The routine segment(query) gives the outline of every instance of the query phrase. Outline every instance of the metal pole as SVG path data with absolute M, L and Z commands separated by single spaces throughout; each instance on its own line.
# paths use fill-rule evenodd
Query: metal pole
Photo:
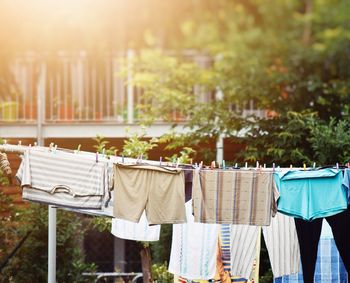
M 48 210 L 48 283 L 56 283 L 56 209 L 49 205 Z M 45 113 L 46 105 L 45 101 L 46 75 L 46 68 L 43 62 L 40 67 L 40 76 L 38 81 L 37 102 L 38 115 L 37 118 L 37 139 L 38 145 L 43 146 L 44 142 L 42 126 L 45 118 Z
M 127 120 L 128 124 L 133 124 L 134 120 L 134 97 L 133 78 L 133 72 L 132 68 L 133 63 L 132 61 L 134 57 L 134 51 L 130 49 L 127 52 L 128 69 L 127 80 Z
M 224 136 L 223 134 L 219 134 L 219 135 L 216 142 L 216 162 L 220 163 L 221 165 L 224 159 Z M 223 93 L 220 89 L 218 87 L 215 96 L 216 100 L 218 101 L 223 99 Z
M 56 218 L 56 212 L 57 214 L 56 208 L 55 208 L 50 205 L 49 206 L 48 211 L 49 215 L 48 219 L 49 223 L 48 228 L 48 283 L 56 283 Z

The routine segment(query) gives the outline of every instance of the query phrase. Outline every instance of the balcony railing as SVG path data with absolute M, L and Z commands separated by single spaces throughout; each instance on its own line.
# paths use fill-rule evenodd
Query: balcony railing
M 122 54 L 97 58 L 88 56 L 87 52 L 81 52 L 77 54 L 73 54 L 62 52 L 53 57 L 40 58 L 32 54 L 16 58 L 11 67 L 14 83 L 18 91 L 11 95 L 11 99 L 0 99 L 0 122 L 29 123 L 35 123 L 39 117 L 44 123 L 76 123 L 97 122 L 127 124 L 132 124 L 138 121 L 138 114 L 135 106 L 142 102 L 142 91 L 129 84 L 133 77 L 131 71 L 125 79 L 119 75 L 122 65 L 122 61 L 131 62 L 134 54 L 131 50 Z M 200 87 L 194 85 L 194 93 L 201 102 L 210 102 L 213 97 L 210 93 L 202 93 Z M 265 112 L 260 110 L 256 111 L 250 102 L 249 107 L 244 113 L 253 114 L 264 116 Z M 175 110 L 171 117 L 175 120 L 179 118 Z

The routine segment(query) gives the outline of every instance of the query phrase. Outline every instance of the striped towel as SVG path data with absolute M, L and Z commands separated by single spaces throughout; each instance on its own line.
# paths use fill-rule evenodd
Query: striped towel
M 17 174 L 17 178 L 21 181 L 21 185 L 23 189 L 23 198 L 32 201 L 74 208 L 78 208 L 101 209 L 103 201 L 108 189 L 108 174 L 106 162 L 97 162 L 90 156 L 57 151 L 55 153 L 40 149 L 30 149 L 25 152 L 22 162 Z
M 277 206 L 275 202 L 278 196 L 272 172 L 242 171 L 232 171 L 228 170 L 224 171 L 214 170 L 196 170 L 194 175 L 193 188 L 194 218 L 196 222 L 209 223 L 232 224 L 241 224 L 262 226 L 266 226 L 270 225 L 271 217 L 275 214 Z

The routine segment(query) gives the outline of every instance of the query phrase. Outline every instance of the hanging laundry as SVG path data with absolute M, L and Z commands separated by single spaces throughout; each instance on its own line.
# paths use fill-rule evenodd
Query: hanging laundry
M 345 169 L 344 171 L 343 182 L 343 186 L 346 190 L 347 192 L 348 204 L 350 204 L 350 169 Z
M 216 170 L 196 170 L 194 174 L 193 187 L 193 200 L 195 221 L 205 223 L 238 224 L 257 225 L 261 226 L 270 225 L 271 217 L 276 213 L 276 201 L 278 195 L 273 178 L 273 172 L 246 171 Z
M 311 221 L 307 221 L 299 218 L 295 218 L 295 223 L 300 246 L 301 260 L 302 264 L 304 283 L 313 282 L 315 270 L 315 265 L 317 258 L 317 249 L 322 227 L 322 219 L 318 218 Z M 348 273 L 350 272 L 350 243 L 348 235 L 348 227 L 350 227 L 350 208 L 340 213 L 325 218 L 329 225 L 331 226 L 335 242 L 343 262 Z
M 343 262 L 340 256 L 335 243 L 329 224 L 323 219 L 321 236 L 320 240 L 318 244 L 317 255 L 317 259 L 315 269 L 315 273 L 314 278 L 312 282 L 319 283 L 348 283 L 348 274 L 346 270 Z M 304 283 L 303 274 L 301 270 L 299 273 L 276 278 L 274 279 L 274 283 Z
M 141 217 L 139 223 L 136 223 L 125 220 L 114 218 L 112 220 L 112 224 L 111 233 L 115 236 L 122 239 L 141 241 L 159 241 L 161 225 L 155 225 L 149 226 L 146 216 L 144 211 Z
M 216 224 L 209 224 L 195 223 L 192 213 L 192 206 L 191 202 L 187 202 L 186 207 L 187 223 L 183 224 L 174 224 L 173 227 L 172 244 L 168 272 L 178 275 L 191 280 L 204 279 L 206 280 L 214 278 L 216 270 L 216 262 L 217 248 L 218 234 L 220 226 Z
M 219 238 L 221 241 L 221 258 L 223 266 L 225 272 L 229 273 L 231 276 L 231 282 L 238 282 L 245 283 L 243 282 L 249 283 L 254 282 L 254 278 L 259 278 L 258 270 L 256 270 L 257 264 L 259 260 L 259 256 L 256 256 L 254 260 L 253 269 L 253 276 L 249 276 L 253 279 L 252 280 L 248 280 L 239 276 L 233 276 L 231 270 L 231 225 L 229 224 L 221 224 L 221 226 Z M 260 238 L 258 236 L 257 241 L 259 244 Z
M 105 191 L 108 187 L 107 164 L 104 162 L 97 162 L 88 156 L 83 156 L 59 151 L 51 152 L 37 148 L 25 151 L 21 164 L 16 176 L 20 183 L 23 190 L 22 198 L 31 201 L 66 207 L 75 208 L 101 209 L 105 198 L 109 194 Z
M 114 187 L 115 191 L 114 208 L 114 217 L 127 220 L 138 223 L 144 209 L 147 217 L 150 224 L 182 223 L 186 222 L 185 198 L 185 191 L 184 172 L 179 168 L 174 168 L 143 164 L 115 164 L 114 170 L 115 182 Z
M 328 169 L 304 171 L 296 170 L 295 171 L 291 170 L 275 173 L 275 179 L 280 195 L 278 202 L 278 210 L 282 213 L 309 221 L 318 218 L 334 215 L 347 209 L 347 191 L 342 185 L 342 176 L 341 171 L 327 168 Z
M 270 226 L 262 226 L 266 246 L 268 251 L 273 273 L 275 277 L 298 272 L 300 265 L 300 255 L 298 241 L 293 220 L 293 218 L 277 213 L 276 217 L 273 218 Z M 242 225 L 231 225 L 231 273 L 248 279 L 252 270 L 254 259 L 256 255 L 257 239 L 260 227 L 256 226 Z

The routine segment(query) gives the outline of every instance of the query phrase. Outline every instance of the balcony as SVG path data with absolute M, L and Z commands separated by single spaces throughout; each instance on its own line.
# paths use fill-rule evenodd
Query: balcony
M 132 71 L 128 72 L 127 76 L 123 78 L 119 75 L 123 61 L 126 66 L 132 62 L 134 55 L 133 50 L 124 53 L 98 57 L 90 57 L 85 51 L 74 54 L 62 52 L 55 56 L 40 57 L 34 54 L 29 54 L 16 58 L 10 67 L 14 92 L 10 97 L 0 98 L 0 137 L 25 138 L 47 138 L 51 137 L 76 138 L 92 137 L 98 134 L 108 137 L 125 137 L 125 128 L 129 126 L 133 130 L 138 128 L 139 116 L 137 105 L 142 103 L 142 90 L 132 86 Z M 170 129 L 170 123 L 159 120 L 148 131 L 147 136 L 159 136 Z M 194 86 L 193 90 L 199 101 L 210 103 L 213 96 L 207 93 L 201 93 L 201 87 Z M 255 110 L 252 103 L 248 103 L 248 109 L 243 111 L 244 115 L 250 114 L 265 115 L 262 110 Z M 171 117 L 180 125 L 187 120 L 178 116 L 175 110 Z

